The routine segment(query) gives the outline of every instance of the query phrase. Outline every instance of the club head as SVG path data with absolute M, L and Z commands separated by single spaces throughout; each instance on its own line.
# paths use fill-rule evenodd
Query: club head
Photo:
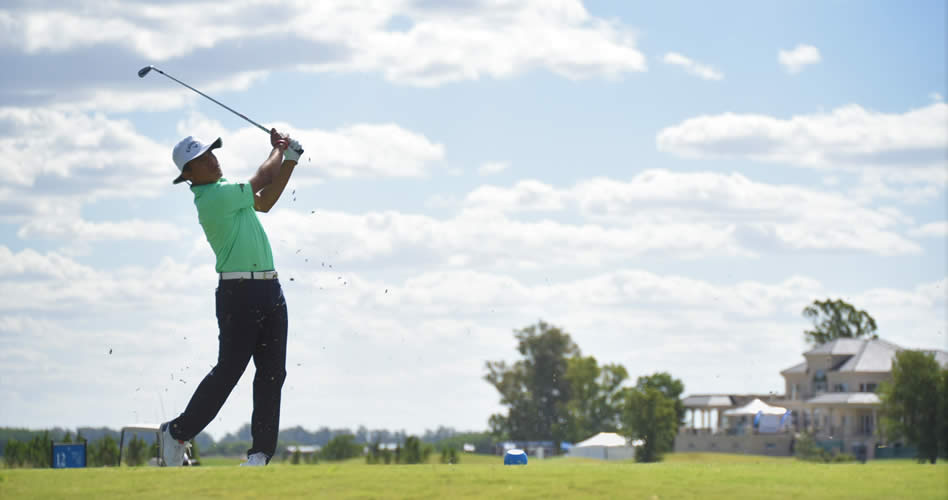
M 138 71 L 138 75 L 140 78 L 144 78 L 153 68 L 154 67 L 150 65 L 145 67 L 144 67 Z

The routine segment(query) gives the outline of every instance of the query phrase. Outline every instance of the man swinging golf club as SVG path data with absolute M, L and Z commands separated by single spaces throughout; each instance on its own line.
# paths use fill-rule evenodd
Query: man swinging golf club
M 216 269 L 220 279 L 216 293 L 216 313 L 220 332 L 218 362 L 198 386 L 183 413 L 176 418 L 161 425 L 159 444 L 165 466 L 181 466 L 190 441 L 214 419 L 252 358 L 256 369 L 253 385 L 253 411 L 251 419 L 252 446 L 248 452 L 247 466 L 266 466 L 275 453 L 278 435 L 282 385 L 286 375 L 285 365 L 288 321 L 286 304 L 273 262 L 270 243 L 254 211 L 267 212 L 279 199 L 303 150 L 297 142 L 270 129 L 271 153 L 247 183 L 232 183 L 223 178 L 219 163 L 212 150 L 222 146 L 221 138 L 207 145 L 190 136 L 180 141 L 173 150 L 173 159 L 180 172 L 174 183 L 189 181 L 201 226 L 216 256 Z

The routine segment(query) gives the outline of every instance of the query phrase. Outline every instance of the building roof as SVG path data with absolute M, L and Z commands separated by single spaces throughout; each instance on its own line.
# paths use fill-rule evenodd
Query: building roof
M 825 393 L 806 401 L 807 404 L 814 405 L 825 405 L 829 406 L 848 405 L 880 405 L 881 401 L 879 397 L 876 393 L 866 392 L 841 392 L 839 393 Z
M 686 408 L 729 408 L 735 406 L 735 404 L 730 396 L 726 395 L 692 395 L 682 399 L 682 405 Z
M 881 340 L 868 340 L 866 341 L 861 341 L 862 345 L 859 351 L 836 370 L 843 372 L 887 372 L 891 371 L 895 356 L 902 348 L 894 344 Z
M 828 355 L 842 357 L 841 361 L 831 369 L 835 372 L 872 373 L 886 373 L 891 371 L 896 354 L 905 348 L 881 339 L 836 339 L 804 353 L 805 356 L 818 355 Z M 933 355 L 941 367 L 948 367 L 948 352 L 937 350 L 919 350 Z M 807 372 L 807 362 L 805 361 L 780 371 L 781 375 L 789 375 Z
M 868 340 L 858 339 L 841 338 L 825 343 L 803 354 L 808 355 L 821 354 L 836 355 L 855 355 L 861 350 L 862 346 Z
M 784 370 L 779 373 L 786 374 L 805 373 L 807 369 L 807 364 L 804 360 L 804 362 L 798 364 Z

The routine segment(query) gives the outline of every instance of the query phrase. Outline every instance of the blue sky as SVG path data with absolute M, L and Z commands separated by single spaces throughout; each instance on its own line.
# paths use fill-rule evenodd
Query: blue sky
M 906 347 L 946 348 L 948 128 L 944 2 L 913 2 L 910 8 L 889 2 L 691 3 L 457 1 L 459 2 L 321 2 L 314 8 L 252 1 L 201 6 L 218 17 L 196 16 L 188 3 L 15 2 L 0 10 L 0 59 L 9 70 L 0 77 L 0 283 L 0 425 L 41 426 L 118 425 L 167 419 L 179 413 L 216 356 L 213 255 L 199 228 L 189 190 L 175 185 L 171 149 L 182 136 L 223 137 L 220 160 L 226 177 L 245 180 L 268 153 L 265 134 L 160 75 L 135 76 L 137 69 L 152 63 L 258 121 L 288 131 L 308 149 L 278 207 L 262 216 L 287 295 L 292 326 L 282 425 L 387 427 L 417 432 L 440 425 L 482 430 L 498 407 L 496 392 L 483 380 L 485 360 L 514 359 L 513 330 L 542 319 L 568 330 L 586 355 L 625 365 L 633 378 L 663 369 L 684 380 L 687 393 L 784 392 L 779 370 L 799 362 L 807 323 L 799 312 L 814 299 L 842 297 L 876 317 L 881 337 Z M 250 375 L 246 375 L 208 431 L 218 437 L 250 420 Z

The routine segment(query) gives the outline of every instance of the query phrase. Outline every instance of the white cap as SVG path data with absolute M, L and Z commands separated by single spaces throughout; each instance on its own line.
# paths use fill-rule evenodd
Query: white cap
M 180 141 L 174 148 L 173 153 L 173 160 L 180 172 L 183 171 L 184 167 L 188 162 L 210 150 L 222 147 L 222 142 L 221 138 L 217 138 L 213 143 L 207 145 L 196 139 L 191 136 L 188 136 Z M 172 183 L 176 184 L 185 180 L 179 175 Z

